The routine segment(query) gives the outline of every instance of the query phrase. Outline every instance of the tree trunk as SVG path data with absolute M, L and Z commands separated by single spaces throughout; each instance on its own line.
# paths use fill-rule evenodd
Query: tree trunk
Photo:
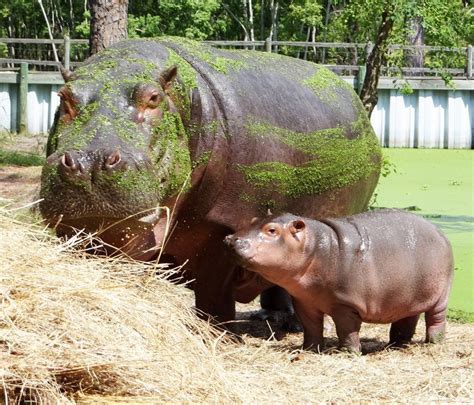
M 323 37 L 323 42 L 326 42 L 327 38 L 327 33 L 329 21 L 330 14 L 330 10 L 332 5 L 332 1 L 328 0 L 326 6 L 325 21 Z M 322 54 L 321 63 L 324 64 L 325 62 L 326 52 L 326 48 L 322 48 Z
M 254 24 L 254 20 L 253 7 L 252 0 L 248 0 L 249 21 L 250 27 L 250 41 L 255 41 Z M 253 44 L 252 49 L 255 50 L 255 46 Z
M 278 39 L 278 12 L 279 4 L 277 0 L 275 3 L 275 0 L 271 0 L 270 6 L 271 14 L 271 27 L 269 37 L 272 41 L 277 41 Z M 275 46 L 273 48 L 274 52 L 278 52 L 278 48 L 279 47 Z
M 128 0 L 88 0 L 89 9 L 91 14 L 89 48 L 91 55 L 96 53 L 106 48 L 112 44 L 123 39 L 127 38 L 127 22 Z
M 378 32 L 376 41 L 372 50 L 367 59 L 366 66 L 366 73 L 363 85 L 360 92 L 359 96 L 370 118 L 370 116 L 378 100 L 377 87 L 381 69 L 384 59 L 384 55 L 386 51 L 387 41 L 393 27 L 392 9 L 389 5 L 382 14 L 382 20 Z
M 424 45 L 424 32 L 421 17 L 413 17 L 408 22 L 409 28 L 409 32 L 407 38 L 407 42 L 411 45 Z M 415 49 L 413 50 L 407 50 L 405 53 L 405 66 L 410 67 L 420 68 L 424 66 L 424 54 L 422 49 Z M 411 72 L 411 75 L 416 76 L 423 75 L 418 72 Z

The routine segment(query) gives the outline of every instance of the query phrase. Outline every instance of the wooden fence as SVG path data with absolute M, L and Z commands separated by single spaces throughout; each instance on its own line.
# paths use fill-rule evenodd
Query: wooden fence
M 472 46 L 464 48 L 418 47 L 392 46 L 391 52 L 422 50 L 426 52 L 446 52 L 465 57 L 465 68 L 451 68 L 435 71 L 424 68 L 399 68 L 386 66 L 378 85 L 379 101 L 372 116 L 372 124 L 383 146 L 401 147 L 474 148 L 474 82 L 472 74 Z M 46 132 L 51 124 L 58 102 L 57 91 L 63 82 L 57 68 L 61 62 L 46 60 L 3 58 L 0 62 L 0 130 L 38 132 Z M 370 50 L 371 44 L 325 43 L 271 41 L 206 41 L 213 46 L 266 50 L 290 53 L 283 47 L 293 47 L 303 58 L 308 47 L 307 58 L 318 56 L 327 67 L 339 74 L 357 90 L 363 81 L 365 57 Z M 80 65 L 88 45 L 87 40 L 66 40 L 54 40 L 63 65 L 67 67 L 74 67 Z M 11 40 L 0 39 L 0 43 L 18 43 L 25 45 L 51 46 L 52 41 L 19 39 Z M 440 76 L 447 73 L 453 76 L 452 87 L 448 86 Z M 335 59 L 344 61 L 349 59 L 354 63 L 331 64 Z M 401 78 L 401 74 L 412 72 L 413 76 Z M 54 71 L 40 71 L 42 67 Z
M 391 63 L 383 67 L 382 76 L 426 76 L 445 77 L 445 76 L 473 78 L 473 46 L 453 48 L 437 46 L 391 45 L 387 49 L 388 59 Z M 264 41 L 202 41 L 213 46 L 231 48 L 257 49 L 269 52 L 280 52 L 326 65 L 338 74 L 357 75 L 365 64 L 367 56 L 374 46 L 370 43 L 342 43 L 322 42 L 272 41 L 268 39 Z M 15 69 L 20 63 L 26 63 L 38 70 L 47 70 L 62 65 L 68 68 L 80 65 L 87 56 L 88 40 L 80 39 L 71 39 L 67 36 L 63 39 L 20 39 L 0 38 L 0 44 L 5 44 L 10 54 L 15 51 L 14 46 L 35 47 L 34 52 L 36 58 L 20 58 L 10 57 L 0 58 L 0 69 L 5 68 Z M 435 54 L 443 54 L 457 66 L 436 67 L 422 66 L 401 66 L 401 62 L 406 55 L 417 55 L 431 60 Z M 58 48 L 60 61 L 53 60 L 52 45 Z M 44 52 L 39 51 L 37 47 L 45 47 Z

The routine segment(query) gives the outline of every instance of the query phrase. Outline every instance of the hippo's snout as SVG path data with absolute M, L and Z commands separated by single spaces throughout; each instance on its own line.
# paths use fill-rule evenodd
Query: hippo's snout
M 139 159 L 127 159 L 125 155 L 117 149 L 112 151 L 101 150 L 91 151 L 68 151 L 59 156 L 53 154 L 48 160 L 48 164 L 52 166 L 57 165 L 59 173 L 63 179 L 82 181 L 89 180 L 99 173 L 112 174 L 117 171 L 122 171 L 131 168 L 139 170 L 149 166 L 149 160 L 143 156 Z
M 227 246 L 231 248 L 235 251 L 237 252 L 241 252 L 246 250 L 250 248 L 250 244 L 248 240 L 240 238 L 233 234 L 225 237 L 224 242 Z

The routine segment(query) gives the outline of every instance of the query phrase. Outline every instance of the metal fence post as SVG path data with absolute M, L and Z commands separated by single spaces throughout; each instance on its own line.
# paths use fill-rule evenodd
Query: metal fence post
M 64 68 L 67 70 L 71 69 L 70 68 L 70 48 L 71 42 L 70 44 L 70 39 L 69 35 L 65 35 L 64 38 L 64 61 L 63 59 Z
M 270 52 L 271 54 L 272 50 L 272 41 L 270 37 L 269 37 L 265 39 L 265 50 L 266 52 Z
M 366 69 L 367 71 L 366 65 L 360 65 L 359 68 L 357 76 L 357 94 L 359 94 L 360 95 L 364 82 L 366 74 Z
M 27 132 L 27 108 L 28 86 L 28 63 L 20 63 L 19 82 L 18 107 L 18 132 L 23 133 Z
M 473 47 L 472 45 L 468 45 L 467 50 L 467 70 L 466 68 L 467 78 L 470 79 L 471 79 L 473 74 Z
M 367 62 L 368 58 L 371 53 L 373 49 L 374 45 L 370 40 L 367 44 L 365 49 L 366 63 L 367 65 Z

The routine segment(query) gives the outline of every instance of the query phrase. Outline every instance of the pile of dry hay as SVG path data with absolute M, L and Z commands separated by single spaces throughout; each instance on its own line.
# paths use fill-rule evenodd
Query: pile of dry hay
M 192 294 L 183 287 L 171 284 L 163 277 L 156 277 L 157 267 L 102 258 L 91 258 L 73 250 L 71 244 L 61 244 L 40 226 L 17 221 L 9 210 L 0 207 L 0 374 L 2 389 L 0 402 L 15 403 L 25 400 L 40 403 L 155 402 L 231 402 L 244 403 L 267 402 L 302 402 L 388 400 L 414 403 L 435 400 L 473 400 L 474 325 L 449 325 L 447 344 L 435 346 L 416 344 L 400 351 L 380 350 L 361 356 L 336 353 L 321 355 L 295 351 L 301 341 L 300 334 L 281 341 L 243 336 L 243 343 L 235 343 L 196 317 L 191 308 Z M 387 327 L 363 327 L 362 336 L 386 342 Z M 424 325 L 420 325 L 417 340 L 422 339 Z

